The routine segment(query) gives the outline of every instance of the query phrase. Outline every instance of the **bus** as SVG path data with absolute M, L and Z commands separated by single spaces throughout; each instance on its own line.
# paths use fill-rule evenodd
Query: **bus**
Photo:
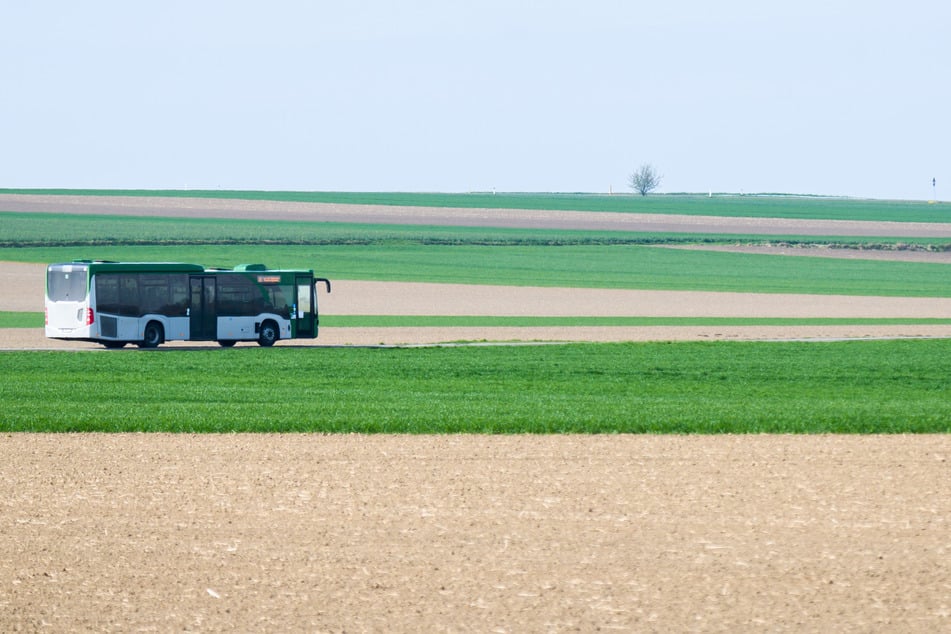
M 330 293 L 330 280 L 314 276 L 313 270 L 273 270 L 261 264 L 243 264 L 228 270 L 194 264 L 75 260 L 48 265 L 45 298 L 45 333 L 48 338 L 97 342 L 108 348 L 119 348 L 131 343 L 143 348 L 154 348 L 167 341 L 217 341 L 222 347 L 230 347 L 239 341 L 254 341 L 268 348 L 281 339 L 316 338 L 318 333 L 317 285 L 322 282 Z

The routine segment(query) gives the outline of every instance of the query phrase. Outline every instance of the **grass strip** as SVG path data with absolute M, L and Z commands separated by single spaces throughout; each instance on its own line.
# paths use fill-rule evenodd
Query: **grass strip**
M 736 342 L 390 349 L 239 348 L 231 349 L 88 352 L 13 352 L 0 355 L 0 432 L 137 432 L 518 433 L 941 433 L 951 432 L 951 342 L 940 340 L 811 343 L 748 343 Z
M 28 312 L 0 311 L 0 328 L 42 328 L 44 325 L 44 313 L 40 312 Z

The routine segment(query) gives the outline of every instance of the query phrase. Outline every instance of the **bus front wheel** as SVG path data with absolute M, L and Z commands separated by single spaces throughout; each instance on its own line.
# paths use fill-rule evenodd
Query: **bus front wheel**
M 279 338 L 279 332 L 277 324 L 272 321 L 266 321 L 260 325 L 258 342 L 260 346 L 269 347 L 273 345 Z
M 156 348 L 163 340 L 163 330 L 161 324 L 153 321 L 148 323 L 145 328 L 143 334 L 143 340 L 138 344 L 140 348 Z

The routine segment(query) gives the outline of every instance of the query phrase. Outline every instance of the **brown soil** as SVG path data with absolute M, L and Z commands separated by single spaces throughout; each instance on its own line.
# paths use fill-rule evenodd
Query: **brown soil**
M 89 435 L 0 434 L 0 631 L 597 631 L 941 631 L 951 629 L 950 436 L 631 436 Z M 325 314 L 804 316 L 948 316 L 948 300 L 591 291 L 382 284 L 335 280 L 334 294 L 320 297 Z M 887 329 L 579 328 L 555 329 L 323 329 L 318 344 L 420 343 L 461 339 L 613 340 L 736 337 L 951 335 L 951 328 L 912 326 Z M 0 310 L 42 311 L 42 266 L 0 265 Z M 38 329 L 0 330 L 0 347 L 99 347 L 46 341 Z
M 641 436 L 335 436 L 33 435 L 0 436 L 0 628 L 4 631 L 481 631 L 946 631 L 951 625 L 951 499 L 946 495 L 951 444 L 948 436 L 715 436 L 711 437 Z

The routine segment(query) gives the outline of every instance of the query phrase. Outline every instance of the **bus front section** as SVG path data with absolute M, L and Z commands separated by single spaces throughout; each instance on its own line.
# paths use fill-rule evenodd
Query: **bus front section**
M 89 289 L 89 269 L 86 263 L 64 263 L 62 264 L 50 264 L 47 268 L 47 274 L 45 300 L 45 333 L 48 338 L 63 339 L 78 339 L 87 340 L 95 338 L 95 313 L 90 304 Z

